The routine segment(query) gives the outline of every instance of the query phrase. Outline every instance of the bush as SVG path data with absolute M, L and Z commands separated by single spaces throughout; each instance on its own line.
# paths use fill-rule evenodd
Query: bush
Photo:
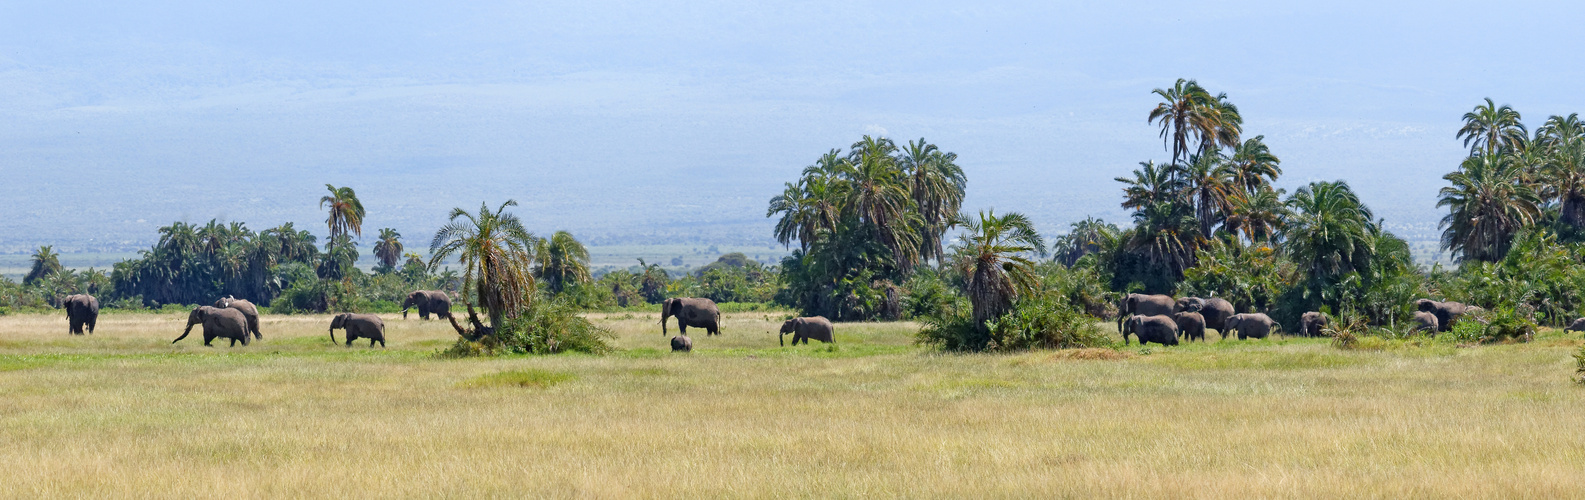
M 987 323 L 983 328 L 973 322 L 971 308 L 965 303 L 957 303 L 945 309 L 942 314 L 925 318 L 925 324 L 917 335 L 917 342 L 950 351 L 982 351 L 1114 347 L 1117 342 L 1096 325 L 1093 318 L 1059 295 L 1048 293 L 1015 301 L 1012 312 Z
M 486 336 L 477 341 L 460 339 L 450 348 L 442 352 L 443 357 L 460 357 L 511 354 L 552 354 L 564 352 L 580 352 L 603 355 L 612 349 L 608 340 L 615 337 L 611 332 L 598 327 L 580 315 L 576 306 L 565 301 L 540 298 L 532 303 L 516 317 L 507 319 L 502 329 L 493 336 Z

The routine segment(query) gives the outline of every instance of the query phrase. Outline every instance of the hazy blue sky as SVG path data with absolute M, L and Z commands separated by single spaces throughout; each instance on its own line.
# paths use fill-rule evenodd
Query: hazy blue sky
M 289 220 L 324 231 L 316 202 L 326 182 L 356 187 L 370 213 L 365 227 L 395 226 L 416 241 L 426 240 L 450 208 L 515 198 L 535 231 L 570 229 L 594 241 L 769 241 L 765 202 L 822 152 L 877 132 L 901 141 L 922 136 L 958 154 L 970 178 L 968 208 L 1026 211 L 1049 233 L 1089 214 L 1124 223 L 1118 183 L 1139 161 L 1166 157 L 1147 116 L 1152 90 L 1186 76 L 1230 97 L 1244 112 L 1247 134 L 1262 134 L 1283 161 L 1285 188 L 1320 179 L 1347 179 L 1394 229 L 1414 239 L 1435 235 L 1435 193 L 1464 150 L 1454 138 L 1460 116 L 1487 95 L 1518 108 L 1533 127 L 1551 114 L 1585 111 L 1585 70 L 1578 64 L 1585 8 L 1576 2 L 1215 2 L 953 3 L 819 2 L 759 5 L 742 2 L 371 2 L 93 2 L 4 0 L 0 13 L 0 251 L 53 242 L 69 249 L 147 245 L 157 226 L 176 220 L 234 219 L 261 228 Z

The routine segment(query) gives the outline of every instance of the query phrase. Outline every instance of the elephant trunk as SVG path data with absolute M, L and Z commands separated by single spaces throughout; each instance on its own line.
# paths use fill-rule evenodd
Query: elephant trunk
M 337 344 L 337 340 L 334 336 L 334 328 L 330 328 L 329 330 L 329 334 L 332 341 L 332 345 L 333 345 Z
M 183 334 L 171 342 L 173 344 L 183 339 L 189 335 L 194 324 L 195 323 L 189 322 L 184 330 Z
M 781 331 L 779 334 L 779 345 L 781 346 L 785 346 L 785 337 L 786 331 Z
M 663 311 L 662 316 L 660 322 L 663 328 L 663 337 L 668 333 L 667 326 L 667 322 L 670 316 L 669 311 Z

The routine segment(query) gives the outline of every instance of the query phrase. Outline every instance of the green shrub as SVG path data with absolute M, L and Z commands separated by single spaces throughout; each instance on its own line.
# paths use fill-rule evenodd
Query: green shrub
M 504 327 L 493 336 L 486 336 L 477 341 L 460 339 L 451 347 L 440 354 L 446 357 L 466 357 L 511 354 L 552 354 L 564 352 L 581 352 L 595 354 L 603 354 L 611 351 L 609 340 L 615 337 L 612 333 L 595 325 L 579 314 L 577 307 L 565 301 L 540 298 L 532 303 L 517 316 L 504 321 Z
M 1016 350 L 1115 347 L 1116 342 L 1100 328 L 1086 312 L 1069 303 L 1065 297 L 1052 293 L 1048 293 L 1015 301 L 1012 311 L 981 327 L 973 322 L 970 307 L 966 304 L 957 304 L 944 310 L 943 314 L 927 317 L 916 338 L 919 343 L 951 351 Z

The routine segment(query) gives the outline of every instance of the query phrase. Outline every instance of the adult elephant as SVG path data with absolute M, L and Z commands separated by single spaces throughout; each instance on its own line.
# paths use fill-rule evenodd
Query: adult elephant
M 383 322 L 378 316 L 371 314 L 342 313 L 334 317 L 329 328 L 330 336 L 333 344 L 336 343 L 333 330 L 344 329 L 346 334 L 346 346 L 350 347 L 354 340 L 361 338 L 369 339 L 369 347 L 373 347 L 375 342 L 379 342 L 382 348 L 386 347 L 385 340 L 385 334 Z
M 1434 333 L 1439 331 L 1439 321 L 1435 314 L 1428 312 L 1418 311 L 1414 313 L 1415 330 L 1420 331 L 1428 331 Z
M 793 318 L 785 321 L 780 330 L 779 344 L 784 345 L 785 334 L 794 333 L 792 344 L 796 346 L 801 340 L 806 346 L 811 338 L 826 343 L 833 343 L 833 325 L 828 319 L 822 316 Z
M 1264 339 L 1273 331 L 1280 331 L 1281 325 L 1262 313 L 1246 313 L 1244 314 L 1235 314 L 1227 320 L 1227 331 L 1235 331 L 1239 340 L 1244 340 L 1249 338 Z M 1228 335 L 1223 332 L 1223 340 Z
M 88 334 L 93 333 L 100 307 L 99 303 L 95 297 L 85 294 L 74 294 L 63 298 L 62 305 L 68 317 L 70 334 L 80 335 L 84 334 L 84 325 Z
M 1473 309 L 1478 310 L 1480 308 L 1473 308 L 1462 303 L 1453 301 L 1437 301 L 1429 299 L 1420 299 L 1416 301 L 1416 311 L 1432 313 L 1438 319 L 1439 331 L 1444 332 L 1450 331 L 1454 322 L 1460 317 Z
M 1134 335 L 1142 346 L 1152 341 L 1162 345 L 1178 345 L 1178 328 L 1172 317 L 1164 315 L 1153 315 L 1149 316 L 1133 315 L 1123 322 L 1122 333 L 1127 346 L 1130 333 Z
M 1194 312 L 1178 312 L 1172 316 L 1179 331 L 1185 340 L 1191 342 L 1197 339 L 1204 341 L 1206 327 L 1204 318 L 1200 313 Z
M 421 319 L 427 321 L 432 313 L 438 318 L 444 319 L 452 317 L 450 310 L 451 302 L 449 295 L 442 291 L 426 290 L 418 290 L 409 294 L 402 304 L 402 311 L 403 319 L 407 319 L 408 309 L 416 308 Z
M 1322 335 L 1322 329 L 1329 325 L 1329 319 L 1325 314 L 1314 311 L 1304 313 L 1301 317 L 1300 334 L 1307 336 L 1314 337 Z
M 235 309 L 243 313 L 247 321 L 247 325 L 249 332 L 253 335 L 255 339 L 262 339 L 262 335 L 259 327 L 259 314 L 255 305 L 246 299 L 237 299 L 230 296 L 215 301 L 214 307 Z
M 663 328 L 663 335 L 667 334 L 667 322 L 670 317 L 676 316 L 681 333 L 685 335 L 688 327 L 703 328 L 707 330 L 707 335 L 719 335 L 719 328 L 720 312 L 714 302 L 706 298 L 673 298 L 662 301 L 662 317 L 660 322 Z
M 1208 299 L 1197 297 L 1186 297 L 1177 301 L 1174 306 L 1174 312 L 1196 312 L 1202 315 L 1205 321 L 1205 327 L 1217 330 L 1220 334 L 1225 328 L 1226 320 L 1235 314 L 1234 306 L 1224 299 L 1212 297 Z
M 1125 319 L 1134 315 L 1147 316 L 1169 316 L 1174 313 L 1175 300 L 1170 296 L 1163 295 L 1129 294 L 1119 302 L 1119 309 L 1117 321 L 1119 331 L 1122 331 Z
M 200 306 L 192 311 L 183 334 L 172 342 L 173 344 L 183 339 L 189 335 L 194 325 L 202 325 L 204 340 L 204 345 L 212 347 L 211 341 L 216 338 L 229 338 L 233 348 L 239 340 L 245 346 L 249 344 L 250 339 L 245 317 L 239 310 L 228 308 L 218 308 L 210 306 Z

